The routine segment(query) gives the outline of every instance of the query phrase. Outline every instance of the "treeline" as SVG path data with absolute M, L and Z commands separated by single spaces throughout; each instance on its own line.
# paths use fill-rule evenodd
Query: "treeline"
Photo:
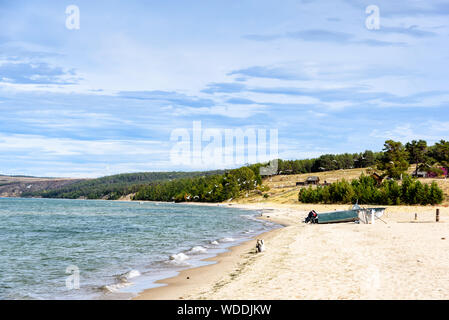
M 401 142 L 391 140 L 387 140 L 384 145 L 383 153 L 378 162 L 377 168 L 385 172 L 385 176 L 388 176 L 394 179 L 400 179 L 407 171 L 410 165 L 415 163 L 416 167 L 415 175 L 420 171 L 431 172 L 437 176 L 445 174 L 445 170 L 441 169 L 443 168 L 447 169 L 449 166 L 449 142 L 441 139 L 441 141 L 432 146 L 428 146 L 426 141 L 422 140 L 414 140 L 403 145 Z
M 323 155 L 317 158 L 300 160 L 278 160 L 278 174 L 300 174 L 334 170 L 358 168 L 367 168 L 376 165 L 377 161 L 382 157 L 383 152 L 375 152 L 368 150 L 362 153 L 357 153 L 351 154 L 347 153 L 343 154 L 329 154 Z
M 137 192 L 141 187 L 150 183 L 160 182 L 170 180 L 174 180 L 191 177 L 214 175 L 225 171 L 220 170 L 215 171 L 199 172 L 154 172 L 138 173 L 122 174 L 87 180 L 78 182 L 56 189 L 33 192 L 23 193 L 22 197 L 64 198 L 73 199 L 83 198 L 90 199 L 99 199 L 116 200 L 123 196 Z
M 115 175 L 96 179 L 86 180 L 55 189 L 34 192 L 22 193 L 23 197 L 68 198 L 75 199 L 79 198 L 116 200 L 125 195 L 136 193 L 135 200 L 176 201 L 192 201 L 217 202 L 238 197 L 242 192 L 261 187 L 261 178 L 258 170 L 263 164 L 257 164 L 233 170 L 221 170 L 202 172 L 152 172 Z M 323 155 L 317 158 L 302 160 L 278 160 L 278 167 L 277 174 L 299 174 L 344 169 L 374 167 L 384 172 L 384 176 L 398 179 L 405 175 L 410 165 L 417 164 L 417 169 L 442 174 L 441 167 L 449 167 L 449 142 L 442 140 L 433 146 L 428 146 L 426 142 L 422 140 L 409 142 L 405 145 L 388 139 L 385 143 L 383 152 L 375 152 L 368 150 L 362 153 L 336 155 L 332 154 Z
M 408 176 L 404 178 L 401 185 L 396 181 L 391 179 L 383 181 L 380 185 L 373 177 L 362 175 L 359 179 L 355 179 L 350 182 L 344 180 L 325 186 L 319 186 L 315 188 L 310 187 L 301 189 L 299 193 L 299 201 L 304 203 L 345 204 L 352 204 L 357 202 L 361 204 L 398 205 L 404 204 L 411 205 L 417 205 L 440 204 L 443 200 L 444 196 L 442 191 L 434 181 L 430 186 Z
M 250 191 L 260 187 L 262 180 L 259 171 L 261 165 L 257 164 L 228 171 L 222 174 L 181 179 L 162 183 L 155 183 L 145 187 L 141 187 L 134 197 L 134 200 L 165 201 L 170 201 L 181 202 L 185 201 L 190 202 L 196 201 L 201 202 L 220 202 L 239 197 L 242 193 Z

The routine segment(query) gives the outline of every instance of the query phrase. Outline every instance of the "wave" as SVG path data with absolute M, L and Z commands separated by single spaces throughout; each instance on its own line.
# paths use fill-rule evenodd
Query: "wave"
M 186 254 L 182 253 L 177 253 L 179 254 L 174 254 L 169 257 L 170 260 L 180 261 L 184 261 L 189 259 L 189 258 Z
M 128 281 L 128 280 L 139 276 L 142 274 L 137 270 L 131 270 L 127 272 L 116 277 L 121 281 L 124 282 L 124 281 Z
M 107 293 L 111 293 L 116 292 L 123 288 L 133 285 L 134 284 L 128 280 L 141 276 L 141 273 L 137 270 L 133 269 L 125 273 L 121 274 L 115 276 L 118 282 L 114 284 L 106 285 L 100 287 L 101 290 L 106 292 Z
M 235 240 L 235 239 L 230 237 L 226 237 L 219 240 L 221 242 L 234 242 Z
M 199 254 L 206 253 L 207 251 L 207 249 L 201 246 L 197 246 L 193 247 L 190 251 L 189 249 L 188 253 L 193 254 Z
M 100 288 L 104 291 L 110 293 L 116 292 L 123 288 L 127 287 L 133 284 L 134 283 L 128 282 L 122 282 L 118 283 L 109 285 L 106 285 Z
M 219 245 L 219 242 L 215 240 L 214 240 L 209 243 L 212 245 Z
M 190 266 L 190 264 L 186 261 L 191 258 L 185 254 L 181 252 L 181 253 L 170 255 L 169 260 L 164 262 L 167 263 L 178 266 Z
M 249 220 L 256 221 L 261 221 L 254 215 L 240 215 L 241 217 Z

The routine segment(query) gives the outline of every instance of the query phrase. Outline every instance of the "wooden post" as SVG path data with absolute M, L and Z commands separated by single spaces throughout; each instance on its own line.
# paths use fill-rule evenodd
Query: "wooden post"
M 440 209 L 436 209 L 436 222 L 439 222 L 439 217 Z
M 417 221 L 418 217 L 416 212 L 415 215 L 415 221 Z

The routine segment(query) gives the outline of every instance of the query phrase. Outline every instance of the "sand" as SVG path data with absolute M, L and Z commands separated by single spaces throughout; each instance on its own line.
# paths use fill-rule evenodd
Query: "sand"
M 159 281 L 167 286 L 146 290 L 135 299 L 327 299 L 447 299 L 449 295 L 449 208 L 440 207 L 440 223 L 435 223 L 435 207 L 388 207 L 382 222 L 378 221 L 373 225 L 356 224 L 352 223 L 321 225 L 307 225 L 300 222 L 311 208 L 321 212 L 348 208 L 348 206 L 302 205 L 304 204 L 288 205 L 263 203 L 259 204 L 232 204 L 233 206 L 249 209 L 265 209 L 263 218 L 281 223 L 286 227 L 260 235 L 265 240 L 266 252 L 255 254 L 255 240 L 250 241 L 214 258 L 217 264 L 183 271 L 176 277 Z M 414 220 L 416 212 L 419 220 Z

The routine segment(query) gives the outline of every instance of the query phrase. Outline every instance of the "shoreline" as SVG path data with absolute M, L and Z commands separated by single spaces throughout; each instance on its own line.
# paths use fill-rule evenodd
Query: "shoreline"
M 157 280 L 154 284 L 162 284 L 162 286 L 146 289 L 141 292 L 130 300 L 178 300 L 189 299 L 193 297 L 201 299 L 202 292 L 209 289 L 211 284 L 218 288 L 222 284 L 227 282 L 227 276 L 233 272 L 245 266 L 245 264 L 258 257 L 258 255 L 255 251 L 255 241 L 258 237 L 268 241 L 291 224 L 287 221 L 282 219 L 271 219 L 271 217 L 262 214 L 258 219 L 271 222 L 279 225 L 282 227 L 263 232 L 255 237 L 238 244 L 230 247 L 224 252 L 220 253 L 215 256 L 201 260 L 215 263 L 204 266 L 194 267 L 179 271 L 178 275 L 168 278 Z M 265 209 L 252 208 L 252 209 L 234 204 L 222 204 L 182 203 L 185 204 L 212 206 L 225 206 L 238 209 L 242 209 L 256 211 Z

